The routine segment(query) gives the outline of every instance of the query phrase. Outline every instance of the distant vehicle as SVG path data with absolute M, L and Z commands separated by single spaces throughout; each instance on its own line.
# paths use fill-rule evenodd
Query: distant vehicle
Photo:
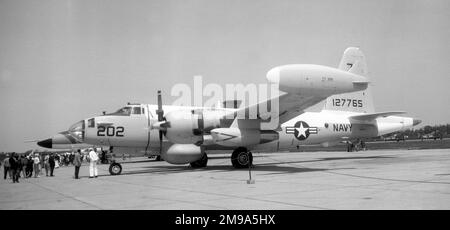
M 385 137 L 383 138 L 385 142 L 386 141 L 392 141 L 396 140 L 396 139 L 395 135 L 390 135 L 392 136 Z
M 398 143 L 400 141 L 404 141 L 409 138 L 408 137 L 407 135 L 399 134 L 397 134 L 395 139 Z
M 422 135 L 421 139 L 431 139 L 435 140 L 440 139 L 442 140 L 443 137 L 442 134 L 433 132 L 433 133 L 426 134 Z
M 404 141 L 409 138 L 409 136 L 401 134 L 394 134 L 390 136 L 384 138 L 384 141 L 395 141 L 399 142 L 400 141 Z

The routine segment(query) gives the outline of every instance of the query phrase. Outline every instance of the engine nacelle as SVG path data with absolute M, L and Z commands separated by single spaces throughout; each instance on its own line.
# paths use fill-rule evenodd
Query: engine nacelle
M 204 133 L 209 131 L 215 128 L 220 127 L 221 119 L 223 117 L 226 115 L 225 111 L 219 110 L 178 110 L 169 112 L 165 117 L 168 123 L 165 136 L 169 140 L 174 143 L 185 144 L 193 144 L 198 143 L 203 141 L 203 137 Z
M 193 162 L 199 160 L 202 156 L 202 152 L 200 146 L 198 146 L 191 144 L 174 144 L 166 152 L 162 154 L 163 159 L 169 163 L 174 164 L 185 164 Z
M 211 131 L 211 135 L 215 143 L 224 146 L 235 147 L 242 146 L 246 146 L 267 143 L 278 139 L 280 137 L 276 131 L 268 130 L 249 129 L 229 128 L 217 128 L 212 130 Z
M 270 83 L 279 83 L 279 90 L 290 93 L 292 93 L 303 96 L 320 96 L 327 97 L 334 94 L 338 94 L 357 91 L 366 89 L 368 84 L 368 80 L 366 77 L 358 75 L 345 71 L 325 66 L 305 64 L 296 64 L 294 65 L 288 65 L 276 67 L 270 70 L 267 74 L 267 78 Z

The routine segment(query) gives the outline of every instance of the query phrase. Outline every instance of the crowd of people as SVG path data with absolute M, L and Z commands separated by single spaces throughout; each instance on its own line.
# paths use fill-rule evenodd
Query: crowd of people
M 83 161 L 89 162 L 89 178 L 97 178 L 98 176 L 97 162 L 102 161 L 105 156 L 105 152 L 103 150 L 100 158 L 94 148 L 89 148 L 87 152 L 83 153 L 79 148 L 76 152 L 60 154 L 56 153 L 35 153 L 32 151 L 29 155 L 15 153 L 7 154 L 5 159 L 1 163 L 4 169 L 4 180 L 10 179 L 14 183 L 19 183 L 19 177 L 24 179 L 33 177 L 37 178 L 44 174 L 44 170 L 47 177 L 54 177 L 54 169 L 60 167 L 73 165 L 75 169 L 74 176 L 75 179 L 79 179 L 79 171 Z
M 361 151 L 367 151 L 365 141 L 361 140 L 362 139 L 358 139 L 354 142 L 347 141 L 347 152 L 351 152 L 356 151 L 356 152 Z

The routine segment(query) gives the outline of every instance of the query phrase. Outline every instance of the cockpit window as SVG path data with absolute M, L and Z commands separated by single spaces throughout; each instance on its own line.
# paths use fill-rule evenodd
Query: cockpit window
M 84 121 L 79 121 L 70 127 L 68 131 L 71 136 L 77 139 L 78 139 L 78 141 L 82 142 L 84 138 L 84 134 L 85 126 Z
M 131 114 L 141 114 L 141 107 L 133 107 L 133 113 Z
M 120 109 L 113 113 L 107 114 L 105 115 L 112 115 L 125 116 L 129 116 L 131 113 L 132 108 L 127 106 L 128 107 L 124 107 Z
M 88 127 L 91 127 L 89 128 L 94 127 L 95 127 L 95 118 L 92 118 L 88 120 Z
M 130 115 L 131 111 L 131 107 L 126 107 L 122 108 L 115 112 L 119 115 Z

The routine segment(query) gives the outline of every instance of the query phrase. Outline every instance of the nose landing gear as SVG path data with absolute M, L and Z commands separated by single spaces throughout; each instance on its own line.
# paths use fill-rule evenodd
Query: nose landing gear
M 112 162 L 114 163 L 111 163 L 109 167 L 109 171 L 111 175 L 120 175 L 122 171 L 122 167 L 120 163 Z

